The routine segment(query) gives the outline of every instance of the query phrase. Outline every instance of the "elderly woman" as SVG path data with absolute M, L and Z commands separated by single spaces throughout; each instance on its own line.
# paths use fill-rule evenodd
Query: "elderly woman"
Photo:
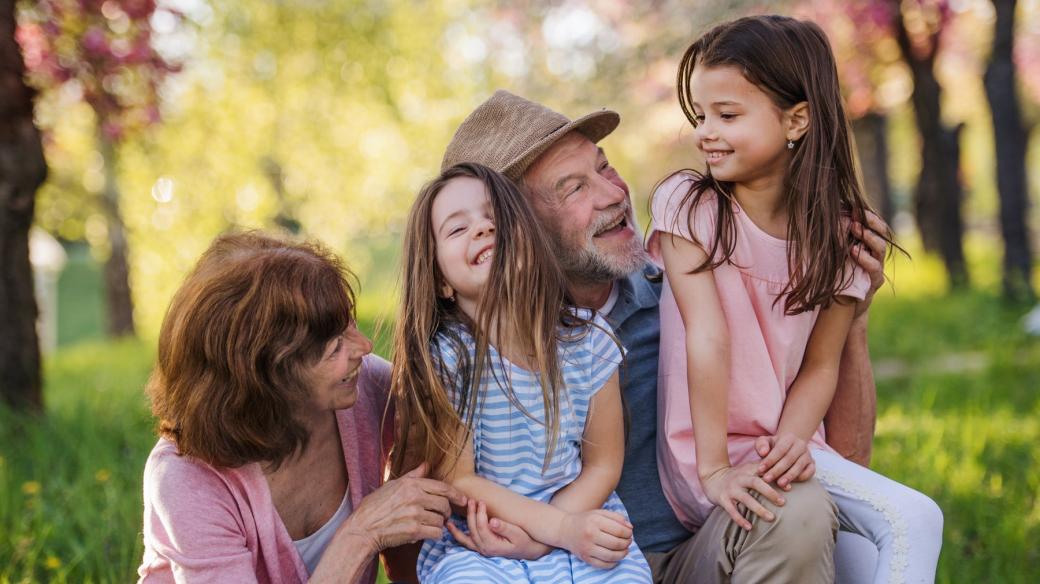
M 423 478 L 424 467 L 380 486 L 391 427 L 381 428 L 388 401 L 389 364 L 369 354 L 373 345 L 356 327 L 353 316 L 354 296 L 338 258 L 316 244 L 292 243 L 257 233 L 220 236 L 206 252 L 174 297 L 161 328 L 157 365 L 147 387 L 161 436 L 148 459 L 144 474 L 144 558 L 139 570 L 141 581 L 286 582 L 375 582 L 377 553 L 392 547 L 440 535 L 451 504 L 465 505 L 465 498 L 445 483 Z

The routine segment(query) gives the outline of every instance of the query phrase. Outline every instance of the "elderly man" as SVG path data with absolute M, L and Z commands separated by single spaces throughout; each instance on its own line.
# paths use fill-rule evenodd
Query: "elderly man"
M 500 90 L 473 111 L 459 127 L 444 156 L 442 168 L 461 162 L 478 162 L 503 173 L 519 184 L 551 237 L 566 274 L 570 291 L 577 304 L 599 310 L 610 322 L 628 352 L 622 387 L 631 417 L 623 471 L 617 490 L 631 517 L 636 541 L 649 560 L 657 582 L 828 582 L 834 579 L 833 552 L 837 522 L 832 502 L 815 479 L 792 485 L 779 506 L 748 485 L 749 491 L 775 518 L 771 521 L 745 509 L 743 513 L 753 526 L 749 532 L 739 528 L 720 507 L 695 534 L 689 532 L 678 522 L 661 489 L 657 466 L 657 375 L 660 327 L 658 306 L 661 284 L 646 278 L 660 273 L 647 259 L 636 225 L 628 187 L 597 143 L 615 129 L 621 119 L 617 113 L 603 109 L 573 121 L 543 106 Z M 842 358 L 840 388 L 827 420 L 829 441 L 844 455 L 865 464 L 868 459 L 874 418 L 874 388 L 866 345 L 866 310 L 873 292 L 883 281 L 882 265 L 876 258 L 883 257 L 885 242 L 874 233 L 855 224 L 853 231 L 868 246 L 858 259 L 874 280 L 870 295 L 861 305 Z M 496 521 L 498 533 L 515 542 L 518 528 Z M 885 229 L 879 219 L 872 227 Z

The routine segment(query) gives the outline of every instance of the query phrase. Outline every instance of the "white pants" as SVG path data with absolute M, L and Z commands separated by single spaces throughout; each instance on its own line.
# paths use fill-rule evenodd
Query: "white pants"
M 934 582 L 937 563 L 942 541 L 943 514 L 941 510 L 933 500 L 919 492 L 828 451 L 814 449 L 812 453 L 816 466 L 816 477 L 831 496 L 837 507 L 840 530 L 857 534 L 872 543 L 876 551 L 855 537 L 840 536 L 836 557 L 838 582 L 872 582 L 876 584 L 913 584 Z

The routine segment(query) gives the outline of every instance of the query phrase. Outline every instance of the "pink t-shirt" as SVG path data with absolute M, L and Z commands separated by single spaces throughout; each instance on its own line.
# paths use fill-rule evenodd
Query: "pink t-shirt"
M 731 338 L 731 370 L 728 397 L 728 449 L 731 463 L 735 465 L 759 458 L 753 447 L 756 437 L 775 434 L 788 391 L 797 376 L 819 309 L 792 316 L 784 314 L 783 302 L 773 303 L 788 282 L 787 241 L 773 237 L 756 226 L 734 201 L 735 246 L 731 261 L 714 269 L 713 275 Z M 661 323 L 658 392 L 658 459 L 663 489 L 678 517 L 688 529 L 695 529 L 704 523 L 713 506 L 704 494 L 696 470 L 696 453 L 689 402 L 684 324 L 666 278 L 660 301 Z M 687 221 L 689 206 L 680 204 L 694 177 L 681 172 L 665 180 L 653 194 L 651 233 L 647 244 L 652 257 L 662 264 L 657 234 L 664 231 L 698 243 L 708 252 L 714 237 L 717 203 L 714 193 L 706 193 L 693 211 L 691 232 Z M 841 293 L 861 300 L 869 288 L 869 276 L 854 265 L 852 283 Z M 811 440 L 815 445 L 826 448 L 822 424 Z
M 144 473 L 144 556 L 138 571 L 141 582 L 155 583 L 176 582 L 268 582 L 291 583 L 308 581 L 307 570 L 272 502 L 269 488 L 259 464 L 253 463 L 237 468 L 217 468 L 191 458 L 180 456 L 174 443 L 161 438 L 149 456 Z M 385 459 L 382 454 L 392 438 L 391 423 L 381 433 L 381 423 L 388 397 L 390 365 L 379 357 L 366 356 L 358 383 L 359 397 L 353 408 L 336 411 L 349 481 L 350 501 L 355 510 L 364 496 L 380 486 Z M 359 582 L 375 583 L 377 559 L 373 557 Z

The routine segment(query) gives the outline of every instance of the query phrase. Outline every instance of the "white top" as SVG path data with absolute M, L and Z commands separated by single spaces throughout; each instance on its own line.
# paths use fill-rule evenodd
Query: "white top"
M 325 551 L 339 527 L 352 512 L 352 506 L 350 500 L 348 486 L 340 506 L 334 514 L 325 524 L 312 534 L 302 539 L 292 541 L 305 565 L 309 574 L 313 574 Z
M 599 314 L 605 316 L 612 310 L 619 297 L 619 288 L 615 280 L 612 284 L 611 291 L 607 299 L 604 303 L 598 310 Z

